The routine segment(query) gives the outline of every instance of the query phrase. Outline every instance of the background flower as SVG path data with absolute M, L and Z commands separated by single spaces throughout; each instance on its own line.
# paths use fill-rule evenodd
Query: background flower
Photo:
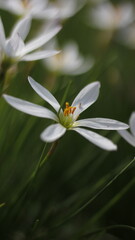
M 53 47 L 50 48 L 61 49 L 61 51 L 55 58 L 55 56 L 48 59 L 44 62 L 47 67 L 50 71 L 62 74 L 73 75 L 78 75 L 86 72 L 91 69 L 94 63 L 94 59 L 93 61 L 92 57 L 84 57 L 79 54 L 79 50 L 77 45 L 76 43 L 72 41 L 71 43 L 71 41 L 67 43 L 62 47 L 58 47 L 58 44 L 55 42 L 52 43 Z
M 39 36 L 36 37 L 30 41 L 25 44 L 24 43 L 25 38 L 26 38 L 30 28 L 31 23 L 31 19 L 29 18 L 25 18 L 21 20 L 14 26 L 14 27 L 11 33 L 11 36 L 7 39 L 6 39 L 3 25 L 1 19 L 0 22 L 0 39 L 1 55 L 3 59 L 6 58 L 6 62 L 9 58 L 10 59 L 14 61 L 32 61 L 42 59 L 48 57 L 49 57 L 58 53 L 58 51 L 52 50 L 44 50 L 33 52 L 34 51 L 42 46 L 47 42 L 59 32 L 61 28 L 61 26 L 57 25 L 55 25 L 45 31 Z
M 130 129 L 131 133 L 130 133 L 126 130 L 119 130 L 118 133 L 130 144 L 134 147 L 135 147 L 135 112 L 133 112 L 130 117 L 129 122 Z
M 134 18 L 134 8 L 132 4 L 133 3 L 122 3 L 114 5 L 109 1 L 101 1 L 101 3 L 97 3 L 89 12 L 89 23 L 96 27 L 100 29 L 112 30 L 121 28 L 126 26 L 133 22 Z
M 4 1 L 5 0 L 0 0 L 0 8 L 10 11 L 11 13 L 19 15 L 23 17 L 26 16 L 30 16 L 33 18 L 42 19 L 52 19 L 56 18 L 56 17 L 58 13 L 58 8 L 57 8 L 51 5 L 53 4 L 47 4 L 50 2 L 47 0 L 11 0 L 13 1 L 8 0 Z
M 9 0 L 3 1 L 5 0 L 0 0 L 0 8 L 10 11 L 12 13 L 23 16 L 30 16 L 37 19 L 54 19 L 58 18 L 60 19 L 64 19 L 68 18 L 72 16 L 83 7 L 86 1 L 84 0 L 73 0 L 75 1 L 70 0 L 66 1 L 67 0 L 61 0 L 51 1 L 53 2 L 46 0 L 12 0 L 12 2 Z

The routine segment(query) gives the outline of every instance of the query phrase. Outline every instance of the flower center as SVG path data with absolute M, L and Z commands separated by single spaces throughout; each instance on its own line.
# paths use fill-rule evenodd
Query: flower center
M 68 102 L 65 103 L 65 107 L 64 111 L 60 112 L 59 116 L 60 122 L 64 127 L 68 129 L 69 128 L 71 128 L 74 124 L 75 122 L 74 113 L 76 109 L 76 107 L 74 107 L 70 106 Z
M 66 102 L 65 105 L 66 106 L 64 110 L 64 116 L 70 116 L 68 115 L 73 114 L 76 109 L 76 107 L 74 107 L 70 106 L 68 102 Z
M 24 8 L 27 8 L 29 4 L 29 0 L 22 0 L 22 5 L 23 3 Z

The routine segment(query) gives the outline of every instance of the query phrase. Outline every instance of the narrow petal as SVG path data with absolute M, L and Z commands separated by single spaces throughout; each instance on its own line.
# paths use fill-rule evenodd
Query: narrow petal
M 21 15 L 23 14 L 23 8 L 21 3 L 20 5 L 20 1 L 16 0 L 11 0 L 13 1 L 9 0 L 5 0 L 7 1 L 0 0 L 0 8 L 2 8 L 9 11 L 14 14 Z
M 32 61 L 36 60 L 43 59 L 53 56 L 59 53 L 61 51 L 57 51 L 53 50 L 48 51 L 44 50 L 46 51 L 41 51 L 35 52 L 24 56 L 24 58 L 23 56 L 21 60 L 26 61 Z
M 129 128 L 130 127 L 126 124 L 119 121 L 114 120 L 105 118 L 88 118 L 90 119 L 85 119 L 77 121 L 76 122 L 77 126 L 81 126 L 86 127 L 97 129 L 110 130 L 120 130 Z
M 46 142 L 51 142 L 55 141 L 65 134 L 66 130 L 67 129 L 63 127 L 63 126 L 58 123 L 59 124 L 55 124 L 51 125 L 44 130 L 41 134 L 41 139 Z
M 72 106 L 79 106 L 80 112 L 80 113 L 82 112 L 94 103 L 97 99 L 99 94 L 100 84 L 99 82 L 95 82 L 90 84 L 89 84 L 81 90 L 74 100 L 72 104 Z
M 59 17 L 58 14 L 58 8 L 54 6 L 53 8 L 53 6 L 51 7 L 49 9 L 49 7 L 43 11 L 42 12 L 38 12 L 33 14 L 34 18 L 41 19 L 46 19 L 53 20 Z
M 112 151 L 110 150 L 114 151 L 112 150 L 117 150 L 117 147 L 113 142 L 106 138 L 101 136 L 102 135 L 100 135 L 89 130 L 88 130 L 81 128 L 73 128 L 72 130 L 76 131 L 77 132 L 89 141 L 101 148 L 107 150 Z
M 31 24 L 31 18 L 29 17 L 25 18 L 24 18 L 17 22 L 17 23 L 13 29 L 12 33 L 11 34 L 12 39 L 16 34 L 19 34 L 20 38 L 21 37 L 24 41 L 25 39 L 27 36 L 27 35 L 29 32 Z
M 131 131 L 134 136 L 135 136 L 135 113 L 134 111 L 131 115 L 129 122 L 130 128 Z
M 0 48 L 1 46 L 4 50 L 6 40 L 5 35 L 3 24 L 1 18 L 0 19 Z
M 6 48 L 5 50 L 7 55 L 13 57 L 17 57 L 19 56 L 21 51 L 24 47 L 24 43 L 20 36 L 18 35 L 20 34 L 16 34 L 16 35 L 8 40 L 7 40 L 6 44 Z
M 135 136 L 132 136 L 128 131 L 124 130 L 121 130 L 117 132 L 130 144 L 134 147 L 135 147 Z
M 30 77 L 28 77 L 28 80 L 33 89 L 35 90 L 38 95 L 46 101 L 58 112 L 60 108 L 60 105 L 53 95 L 45 88 L 43 87 L 33 79 Z
M 39 117 L 44 118 L 51 119 L 57 121 L 57 116 L 51 111 L 46 108 L 43 107 L 29 102 L 4 94 L 3 96 L 4 98 L 10 105 L 16 109 L 28 114 Z
M 22 51 L 22 55 L 24 55 L 34 50 L 39 48 L 45 44 L 46 43 L 60 31 L 61 27 L 61 26 L 58 25 L 56 26 L 52 29 L 47 32 L 44 32 L 41 36 L 36 38 L 37 39 L 32 40 L 28 43 L 27 43 L 23 52 Z

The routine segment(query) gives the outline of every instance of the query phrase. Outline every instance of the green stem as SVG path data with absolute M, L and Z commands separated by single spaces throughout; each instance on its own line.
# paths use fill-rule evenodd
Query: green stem
M 103 231 L 105 232 L 109 232 L 109 230 L 122 229 L 126 229 L 132 231 L 134 231 L 135 233 L 135 227 L 134 226 L 124 225 L 112 225 L 110 226 L 99 228 L 87 233 L 80 237 L 82 238 L 82 237 L 86 238 L 91 237 L 91 236 Z
M 0 74 L 0 96 L 7 90 L 9 86 L 11 81 L 16 74 L 17 70 L 17 64 L 14 64 L 16 63 L 9 65 L 11 64 L 4 65 L 4 62 L 2 66 L 1 65 Z
M 62 107 L 67 97 L 68 92 L 70 88 L 72 81 L 70 80 L 68 84 L 63 97 L 61 102 L 60 107 L 58 114 L 59 114 Z
M 42 166 L 53 153 L 58 143 L 58 141 L 56 141 L 53 143 L 52 144 L 48 152 L 42 161 L 40 162 L 39 167 L 40 169 Z
M 6 72 L 3 72 L 1 69 L 0 74 L 0 96 L 3 94 L 4 90 L 4 84 L 6 76 Z
M 89 205 L 97 199 L 111 184 L 125 172 L 135 161 L 135 156 L 133 160 L 132 160 L 121 169 L 119 173 L 114 176 L 111 180 L 92 197 L 85 203 L 79 208 L 74 212 L 63 220 L 62 222 L 58 223 L 54 226 L 52 227 L 56 227 L 56 228 L 61 226 L 62 225 L 66 222 L 68 221 L 77 215 Z
M 22 197 L 20 196 L 23 196 L 27 194 L 36 176 L 40 169 L 45 163 L 47 160 L 53 153 L 57 145 L 58 141 L 54 141 L 56 142 L 52 143 L 45 157 L 43 158 L 44 153 L 47 146 L 47 142 L 45 145 L 42 152 L 39 160 L 37 165 L 36 165 L 35 169 L 30 176 L 27 182 L 23 188 L 21 190 L 19 195 L 15 201 L 16 201 Z
M 43 149 L 39 160 L 37 165 L 36 166 L 35 170 L 33 172 L 30 177 L 28 181 L 28 184 L 31 180 L 32 182 L 33 177 L 34 179 L 40 167 L 40 163 L 41 164 L 44 153 L 47 146 L 47 143 L 45 143 L 45 145 Z
M 47 144 L 47 142 L 45 145 L 42 152 L 39 160 L 37 165 L 36 165 L 35 169 L 29 178 L 26 183 L 21 189 L 15 198 L 13 199 L 12 200 L 10 204 L 8 209 L 7 210 L 6 217 L 8 216 L 9 218 L 9 212 L 10 210 L 11 217 L 11 219 L 14 214 L 13 209 L 14 211 L 14 207 L 15 205 L 18 212 L 20 208 L 20 203 L 21 205 L 26 198 L 27 195 L 28 197 L 28 194 L 32 186 L 34 180 L 38 173 L 40 169 L 47 160 L 53 153 L 57 145 L 58 140 L 57 142 L 56 140 L 56 142 L 52 143 L 46 155 L 43 160 L 42 160 Z

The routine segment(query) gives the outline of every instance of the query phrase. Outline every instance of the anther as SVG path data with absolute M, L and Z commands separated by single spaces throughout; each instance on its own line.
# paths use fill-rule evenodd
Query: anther
M 66 106 L 64 110 L 64 116 L 68 116 L 69 114 L 73 114 L 76 108 L 77 107 L 74 107 L 70 106 L 68 102 L 66 102 L 65 105 Z

